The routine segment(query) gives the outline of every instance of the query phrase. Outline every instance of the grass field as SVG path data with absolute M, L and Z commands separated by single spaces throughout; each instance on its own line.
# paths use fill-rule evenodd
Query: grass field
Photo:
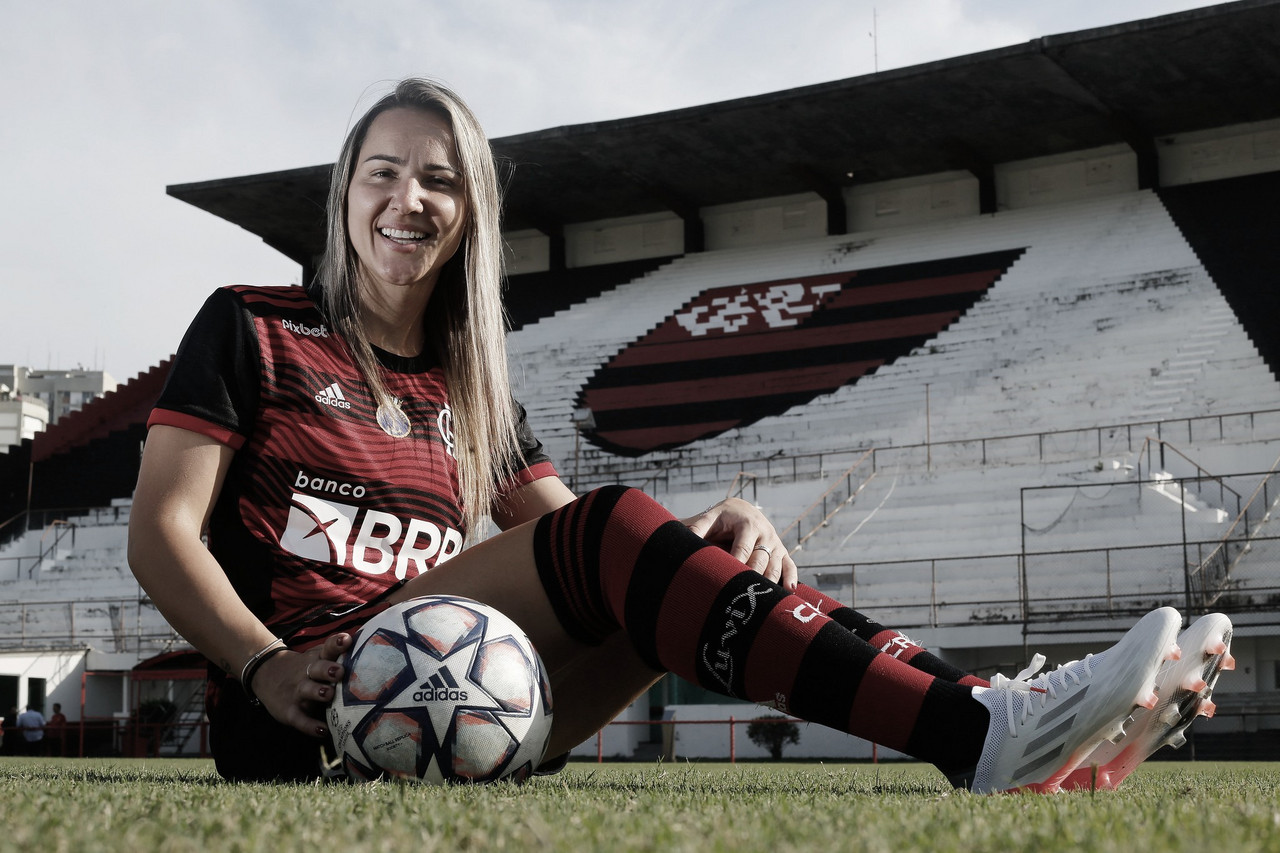
M 480 850 L 723 851 L 987 851 L 994 850 L 1237 853 L 1280 850 L 1280 763 L 1148 763 L 1118 791 L 1047 796 L 981 796 L 951 792 L 932 768 L 911 764 L 853 765 L 757 764 L 572 764 L 559 776 L 535 780 L 524 786 L 429 788 L 397 784 L 313 786 L 230 784 L 218 779 L 210 762 L 193 760 L 97 760 L 0 758 L 0 851 L 264 851 L 476 851 Z

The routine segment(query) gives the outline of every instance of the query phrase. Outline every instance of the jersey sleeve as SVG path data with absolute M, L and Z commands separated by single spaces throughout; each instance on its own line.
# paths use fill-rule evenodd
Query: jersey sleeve
M 174 426 L 201 433 L 235 449 L 241 448 L 257 415 L 259 346 L 250 314 L 233 291 L 224 287 L 210 295 L 184 335 L 164 387 L 148 421 L 148 428 L 157 424 Z
M 517 438 L 519 454 L 513 465 L 515 476 L 512 482 L 508 483 L 504 491 L 531 483 L 541 478 L 559 476 L 552 461 L 541 442 L 536 438 L 528 421 L 526 408 L 516 402 L 517 426 Z

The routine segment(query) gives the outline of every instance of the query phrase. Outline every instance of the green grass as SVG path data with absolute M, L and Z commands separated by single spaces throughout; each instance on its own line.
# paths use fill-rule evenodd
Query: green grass
M 951 792 L 935 771 L 921 765 L 715 764 L 572 764 L 559 776 L 535 780 L 524 786 L 429 788 L 401 784 L 278 786 L 223 783 L 207 761 L 32 759 L 0 759 L 0 851 L 264 851 L 475 851 L 479 850 L 724 851 L 985 851 L 994 850 L 1237 853 L 1280 850 L 1280 763 L 1155 763 L 1142 766 L 1119 792 L 987 797 Z

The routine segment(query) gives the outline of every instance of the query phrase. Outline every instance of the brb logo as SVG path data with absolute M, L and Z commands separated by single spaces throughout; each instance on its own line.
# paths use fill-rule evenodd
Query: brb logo
M 294 491 L 286 528 L 280 539 L 283 548 L 302 558 L 351 568 L 366 574 L 379 575 L 392 571 L 399 581 L 408 577 L 411 566 L 415 576 L 451 558 L 462 549 L 462 536 L 457 530 L 420 519 L 402 519 L 390 513 L 331 500 L 328 494 L 360 500 L 367 492 L 366 486 L 310 476 L 299 470 L 294 488 L 324 493 L 326 498 Z

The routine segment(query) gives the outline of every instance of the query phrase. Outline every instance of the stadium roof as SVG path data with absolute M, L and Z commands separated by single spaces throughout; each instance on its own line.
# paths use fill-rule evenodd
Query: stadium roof
M 995 164 L 1122 143 L 1150 155 L 1159 137 L 1280 117 L 1280 0 L 1241 1 L 1114 26 L 1040 38 L 1016 46 L 838 81 L 645 116 L 556 128 L 492 140 L 498 159 L 511 164 L 504 223 L 506 230 L 533 228 L 555 235 L 567 224 L 670 210 L 688 219 L 703 207 L 812 191 L 833 200 L 845 186 L 957 170 L 989 175 Z M 171 186 L 168 194 L 244 227 L 304 267 L 323 250 L 324 206 L 330 165 Z

